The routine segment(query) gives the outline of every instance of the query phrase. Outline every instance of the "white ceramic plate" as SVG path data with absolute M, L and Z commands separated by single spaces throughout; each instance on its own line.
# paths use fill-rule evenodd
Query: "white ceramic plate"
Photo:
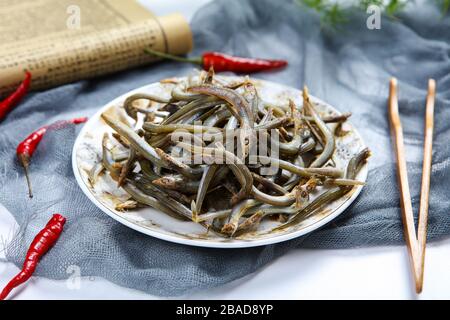
M 133 209 L 126 212 L 115 211 L 116 204 L 127 199 L 127 194 L 122 190 L 117 188 L 116 184 L 107 174 L 101 175 L 95 186 L 91 185 L 88 179 L 88 172 L 101 155 L 101 143 L 104 132 L 113 132 L 101 119 L 99 115 L 110 108 L 120 108 L 127 96 L 137 93 L 150 93 L 168 96 L 174 84 L 155 83 L 132 91 L 114 100 L 103 107 L 89 120 L 81 131 L 74 145 L 72 159 L 75 177 L 82 190 L 95 205 L 112 218 L 129 227 L 145 234 L 161 239 L 177 243 L 196 246 L 223 248 L 239 248 L 266 245 L 289 240 L 309 233 L 319 228 L 332 220 L 342 213 L 356 198 L 362 189 L 361 185 L 355 188 L 342 198 L 331 203 L 318 212 L 296 225 L 273 233 L 249 233 L 237 238 L 231 239 L 220 237 L 211 232 L 207 233 L 203 227 L 193 222 L 183 222 L 171 217 L 152 208 Z M 265 101 L 280 104 L 286 104 L 289 98 L 294 100 L 298 105 L 302 105 L 301 91 L 271 82 L 253 79 L 259 94 Z M 337 150 L 334 159 L 338 167 L 345 168 L 347 162 L 353 155 L 365 147 L 364 143 L 355 128 L 349 123 L 350 132 L 343 137 L 337 138 L 336 143 Z M 318 104 L 318 109 L 321 114 L 340 114 L 337 110 L 317 98 L 311 97 L 314 102 Z M 366 164 L 359 173 L 357 179 L 366 182 L 368 171 Z M 278 222 L 268 221 L 261 226 L 262 229 L 273 227 Z M 220 77 L 225 81 L 237 81 L 238 77 Z

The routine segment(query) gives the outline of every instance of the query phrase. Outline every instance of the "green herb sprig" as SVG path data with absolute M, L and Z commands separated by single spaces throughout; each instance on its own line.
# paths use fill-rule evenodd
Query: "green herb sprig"
M 320 14 L 322 25 L 336 27 L 344 23 L 348 22 L 347 16 L 350 10 L 359 9 L 366 11 L 369 6 L 376 5 L 380 7 L 381 11 L 389 17 L 394 18 L 410 3 L 415 0 L 355 0 L 349 4 L 349 1 L 329 0 L 295 0 L 299 4 L 308 7 Z M 441 7 L 442 14 L 444 15 L 448 13 L 450 8 L 450 0 L 435 0 L 437 4 Z

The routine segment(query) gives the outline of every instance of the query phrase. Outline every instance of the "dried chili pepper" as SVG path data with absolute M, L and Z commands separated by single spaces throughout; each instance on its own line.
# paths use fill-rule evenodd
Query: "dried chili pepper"
M 49 126 L 45 126 L 39 129 L 31 134 L 17 146 L 16 153 L 18 158 L 24 168 L 28 186 L 30 199 L 33 197 L 30 179 L 28 169 L 30 162 L 31 158 L 37 147 L 40 142 L 45 134 L 49 129 L 54 129 L 58 128 L 67 124 L 79 124 L 83 123 L 87 121 L 87 117 L 85 117 L 62 121 L 59 121 Z
M 42 256 L 49 251 L 49 250 L 56 242 L 62 233 L 66 218 L 59 214 L 54 214 L 47 224 L 36 236 L 29 247 L 21 272 L 17 275 L 8 283 L 0 294 L 0 300 L 4 300 L 14 288 L 27 281 L 33 274 Z
M 188 58 L 176 56 L 169 54 L 146 48 L 145 52 L 151 55 L 166 59 L 169 59 L 182 62 L 188 62 L 200 65 L 207 71 L 213 66 L 215 72 L 229 71 L 240 73 L 252 73 L 256 72 L 276 69 L 284 67 L 288 64 L 286 60 L 274 60 L 258 59 L 237 57 L 217 52 L 206 52 L 201 57 L 193 58 Z
M 25 76 L 25 78 L 22 82 L 13 93 L 10 94 L 7 98 L 0 102 L 0 120 L 3 120 L 7 115 L 22 99 L 28 91 L 29 87 L 30 87 L 31 81 L 32 76 L 30 72 L 26 71 Z

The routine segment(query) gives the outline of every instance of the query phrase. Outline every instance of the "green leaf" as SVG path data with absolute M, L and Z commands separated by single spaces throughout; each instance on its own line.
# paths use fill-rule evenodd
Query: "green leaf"
M 315 10 L 319 12 L 324 10 L 327 6 L 328 5 L 327 0 L 297 0 L 297 2 L 309 7 L 310 8 Z
M 450 0 L 441 0 L 442 4 L 441 3 L 442 7 L 442 14 L 445 15 L 447 14 L 450 8 Z
M 326 10 L 322 17 L 322 19 L 323 23 L 328 24 L 332 26 L 335 26 L 348 22 L 348 20 L 345 16 L 345 14 L 344 10 L 340 7 L 338 3 L 336 3 Z
M 369 6 L 374 5 L 379 6 L 381 8 L 385 7 L 384 6 L 384 1 L 382 0 L 360 0 L 360 7 L 362 7 L 366 11 Z
M 400 0 L 390 0 L 390 1 L 386 7 L 385 9 L 387 14 L 390 16 L 394 16 L 405 7 L 408 1 L 409 0 L 404 1 Z

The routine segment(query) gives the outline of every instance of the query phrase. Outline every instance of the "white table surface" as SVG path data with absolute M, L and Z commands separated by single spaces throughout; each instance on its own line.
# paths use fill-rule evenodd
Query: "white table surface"
M 200 291 L 181 298 L 192 299 L 450 299 L 450 240 L 427 245 L 424 292 L 418 297 L 414 293 L 406 247 L 384 247 L 344 250 L 294 250 L 269 264 L 255 273 L 226 285 L 215 289 Z M 56 281 L 34 276 L 27 284 L 16 290 L 12 297 L 16 299 L 160 299 L 157 297 L 118 286 L 100 278 L 82 277 L 79 287 L 75 289 L 66 281 Z M 199 7 L 210 0 L 139 0 L 155 13 L 161 15 L 177 11 L 183 13 L 189 20 Z M 17 226 L 13 218 L 7 210 L 0 205 L 0 239 L 7 239 Z M 0 261 L 0 287 L 7 283 L 19 270 L 12 264 Z

